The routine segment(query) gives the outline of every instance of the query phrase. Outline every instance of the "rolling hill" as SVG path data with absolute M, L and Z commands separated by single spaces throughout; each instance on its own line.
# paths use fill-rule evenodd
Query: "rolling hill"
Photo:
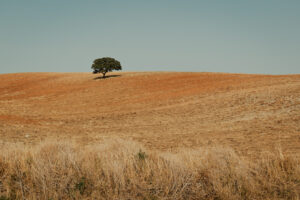
M 109 79 L 100 79 L 96 75 L 88 73 L 32 73 L 0 74 L 0 134 L 1 142 L 6 143 L 16 142 L 29 144 L 50 138 L 70 138 L 83 145 L 90 144 L 108 137 L 130 138 L 141 143 L 150 149 L 177 151 L 184 147 L 195 148 L 207 145 L 216 145 L 229 146 L 242 154 L 254 156 L 260 152 L 279 147 L 286 153 L 300 155 L 300 75 L 260 75 L 213 73 L 151 72 L 124 72 L 122 73 L 111 73 Z

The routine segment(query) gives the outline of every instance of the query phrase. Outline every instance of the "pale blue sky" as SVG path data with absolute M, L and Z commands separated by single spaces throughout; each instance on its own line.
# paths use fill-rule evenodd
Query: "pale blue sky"
M 110 56 L 120 61 L 125 71 L 191 71 L 282 74 L 300 73 L 300 0 L 209 0 L 205 1 L 195 0 L 152 0 L 144 1 L 122 0 L 118 1 L 84 0 L 0 0 L 0 73 L 25 72 L 91 72 L 90 66 L 95 58 Z

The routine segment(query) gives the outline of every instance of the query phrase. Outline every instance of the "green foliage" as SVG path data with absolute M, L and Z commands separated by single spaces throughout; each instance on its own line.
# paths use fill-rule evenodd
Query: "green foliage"
M 145 152 L 143 152 L 140 150 L 137 155 L 137 158 L 142 161 L 144 161 L 145 160 L 147 156 Z
M 104 78 L 107 72 L 110 72 L 114 70 L 122 70 L 122 67 L 119 61 L 118 61 L 113 58 L 108 57 L 105 57 L 94 60 L 94 61 L 91 68 L 94 70 L 93 73 L 102 73 Z
M 86 187 L 87 182 L 86 184 L 86 178 L 84 177 L 82 177 L 78 183 L 76 183 L 75 187 L 80 193 L 82 195 L 86 189 L 87 185 Z

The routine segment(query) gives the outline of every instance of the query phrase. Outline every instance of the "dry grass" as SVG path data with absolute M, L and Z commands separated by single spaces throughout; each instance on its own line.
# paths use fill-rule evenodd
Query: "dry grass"
M 300 193 L 300 169 L 299 160 L 291 157 L 286 157 L 280 152 L 265 154 L 254 160 L 249 159 L 238 156 L 232 149 L 220 147 L 205 147 L 193 150 L 184 149 L 175 154 L 158 152 L 145 149 L 136 142 L 117 139 L 108 139 L 92 146 L 79 147 L 77 144 L 68 142 L 49 142 L 30 147 L 21 145 L 3 145 L 0 151 L 0 199 L 138 199 L 274 199 L 299 199 Z
M 269 76 L 265 75 L 248 75 L 244 74 L 151 72 L 139 73 L 129 72 L 114 74 L 119 76 L 107 79 L 95 79 L 95 75 L 88 73 L 36 73 L 0 74 L 0 200 L 15 199 L 144 199 L 300 199 L 300 75 Z

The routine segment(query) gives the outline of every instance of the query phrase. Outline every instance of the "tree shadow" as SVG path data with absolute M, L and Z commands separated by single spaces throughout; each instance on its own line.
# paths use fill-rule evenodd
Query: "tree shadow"
M 120 77 L 122 75 L 106 75 L 105 77 L 101 76 L 94 78 L 94 80 L 103 79 L 112 78 L 116 77 Z

